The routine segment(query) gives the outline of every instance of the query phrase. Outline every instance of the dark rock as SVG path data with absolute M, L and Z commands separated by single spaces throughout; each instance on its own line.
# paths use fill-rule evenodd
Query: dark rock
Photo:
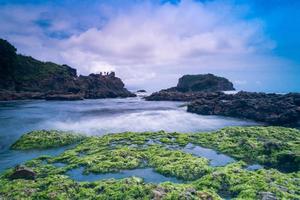
M 207 93 L 212 94 L 211 92 L 220 92 L 224 91 L 235 90 L 232 83 L 228 79 L 221 77 L 216 76 L 212 74 L 202 74 L 198 75 L 185 75 L 179 79 L 177 86 L 167 89 L 156 92 L 145 98 L 146 100 L 153 101 L 169 100 L 174 101 L 191 101 L 200 98 Z
M 43 99 L 45 98 L 45 94 L 44 93 L 36 92 L 19 92 L 3 90 L 4 91 L 0 91 L 0 100 L 6 101 L 11 100 L 17 100 L 34 99 Z
M 19 179 L 34 180 L 36 177 L 36 173 L 32 170 L 24 166 L 17 166 L 14 171 L 13 174 L 11 174 L 9 178 L 13 180 L 14 179 Z
M 153 197 L 154 195 L 153 200 L 159 200 L 164 199 L 162 198 L 166 195 L 167 191 L 166 192 L 165 188 L 158 186 L 160 187 L 155 188 L 157 189 L 152 190 L 153 195 Z
M 285 94 L 287 95 L 273 94 L 260 93 L 246 92 L 238 92 L 240 93 L 228 95 L 220 93 L 214 96 L 208 94 L 198 98 L 192 102 L 188 106 L 188 112 L 206 115 L 220 115 L 234 117 L 251 119 L 257 121 L 265 122 L 269 124 L 276 125 L 294 125 L 298 124 L 300 120 L 300 116 L 299 107 L 295 102 L 299 95 L 295 93 Z
M 98 98 L 131 97 L 135 95 L 127 90 L 121 80 L 115 76 L 114 72 L 102 74 L 91 74 L 88 76 L 77 76 L 76 70 L 67 65 L 60 65 L 49 62 L 42 62 L 31 57 L 16 54 L 16 49 L 10 44 L 7 41 L 0 39 L 0 100 L 37 99 L 44 99 L 42 98 L 61 100 L 73 100 L 81 99 L 81 95 L 85 98 Z M 49 94 L 56 94 L 52 98 Z
M 179 79 L 178 83 L 175 89 L 180 92 L 200 92 L 198 91 L 205 92 L 209 92 L 224 91 L 235 90 L 232 83 L 227 79 L 225 78 L 216 76 L 212 74 L 201 74 L 199 75 L 185 75 Z
M 284 171 L 299 171 L 300 169 L 300 155 L 292 152 L 285 152 L 277 155 L 277 162 L 278 168 L 283 170 Z
M 141 90 L 137 90 L 137 92 L 142 93 L 146 93 L 146 90 L 142 89 Z
M 260 199 L 263 200 L 277 200 L 276 196 L 274 196 L 276 195 L 270 192 L 260 192 L 259 195 L 260 195 Z
M 173 92 L 162 90 L 162 91 L 154 93 L 149 96 L 145 97 L 146 100 L 151 101 L 191 101 L 203 98 L 208 99 L 213 99 L 225 94 L 222 92 L 208 92 L 210 93 L 202 92 L 185 92 L 187 93 L 173 91 Z
M 47 100 L 64 100 L 68 101 L 77 100 L 82 100 L 84 99 L 82 94 L 51 94 L 53 95 L 48 95 L 44 98 Z
M 81 86 L 81 90 L 84 94 L 84 98 L 91 99 L 102 98 L 106 98 L 127 97 L 132 97 L 136 96 L 136 95 L 130 92 L 125 88 L 124 89 L 124 84 L 121 79 L 117 77 L 116 78 L 114 74 L 104 75 L 105 76 L 98 74 L 91 74 L 88 76 L 79 76 L 78 80 L 78 84 Z

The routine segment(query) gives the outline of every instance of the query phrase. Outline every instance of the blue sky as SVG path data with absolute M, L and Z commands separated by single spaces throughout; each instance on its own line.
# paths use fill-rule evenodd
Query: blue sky
M 151 90 L 158 90 L 176 84 L 178 78 L 184 74 L 213 73 L 229 78 L 239 90 L 278 92 L 300 92 L 300 26 L 300 1 L 294 0 L 275 0 L 271 1 L 259 0 L 181 0 L 161 0 L 143 0 L 128 1 L 122 0 L 106 1 L 87 0 L 83 1 L 67 0 L 54 0 L 50 1 L 42 0 L 0 0 L 0 37 L 7 39 L 17 47 L 19 53 L 30 55 L 39 59 L 69 64 L 77 69 L 80 74 L 88 74 L 94 72 L 114 70 L 124 81 L 127 87 L 131 89 L 144 88 Z

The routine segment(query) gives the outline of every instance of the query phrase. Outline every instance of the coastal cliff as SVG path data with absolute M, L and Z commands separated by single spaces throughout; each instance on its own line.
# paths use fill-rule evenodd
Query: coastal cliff
M 127 97 L 136 96 L 124 87 L 124 84 L 120 78 L 116 77 L 114 72 L 103 74 L 91 74 L 87 76 L 77 75 L 77 70 L 67 65 L 60 65 L 50 62 L 43 62 L 27 56 L 20 55 L 16 53 L 17 49 L 8 42 L 6 40 L 0 39 L 0 100 L 29 99 L 67 100 L 77 100 L 85 98 L 104 98 Z

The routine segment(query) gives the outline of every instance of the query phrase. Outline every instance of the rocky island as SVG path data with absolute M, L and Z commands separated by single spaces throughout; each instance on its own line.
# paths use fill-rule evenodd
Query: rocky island
M 120 78 L 116 77 L 114 72 L 109 73 L 91 74 L 87 76 L 82 75 L 78 76 L 76 70 L 67 65 L 60 65 L 50 62 L 43 62 L 27 56 L 20 55 L 16 53 L 17 49 L 5 40 L 0 39 L 0 100 L 31 99 L 64 100 L 75 100 L 101 98 L 132 97 L 136 95 L 124 88 L 124 84 Z

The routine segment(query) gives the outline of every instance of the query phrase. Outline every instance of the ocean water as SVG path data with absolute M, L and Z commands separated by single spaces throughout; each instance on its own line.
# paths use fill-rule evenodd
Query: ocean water
M 14 166 L 17 164 L 44 154 L 49 155 L 56 155 L 63 151 L 68 147 L 43 151 L 14 151 L 9 149 L 10 145 L 14 143 L 21 135 L 32 130 L 43 129 L 52 130 L 50 129 L 69 130 L 85 133 L 89 135 L 100 135 L 128 131 L 140 132 L 147 131 L 155 131 L 164 130 L 168 132 L 179 132 L 188 133 L 204 131 L 213 131 L 228 126 L 244 126 L 255 125 L 255 122 L 237 119 L 218 116 L 203 116 L 186 112 L 186 107 L 183 106 L 185 102 L 176 102 L 158 101 L 160 102 L 145 101 L 140 97 L 132 98 L 104 99 L 77 101 L 55 101 L 33 100 L 20 101 L 0 102 L 0 172 L 7 168 Z

